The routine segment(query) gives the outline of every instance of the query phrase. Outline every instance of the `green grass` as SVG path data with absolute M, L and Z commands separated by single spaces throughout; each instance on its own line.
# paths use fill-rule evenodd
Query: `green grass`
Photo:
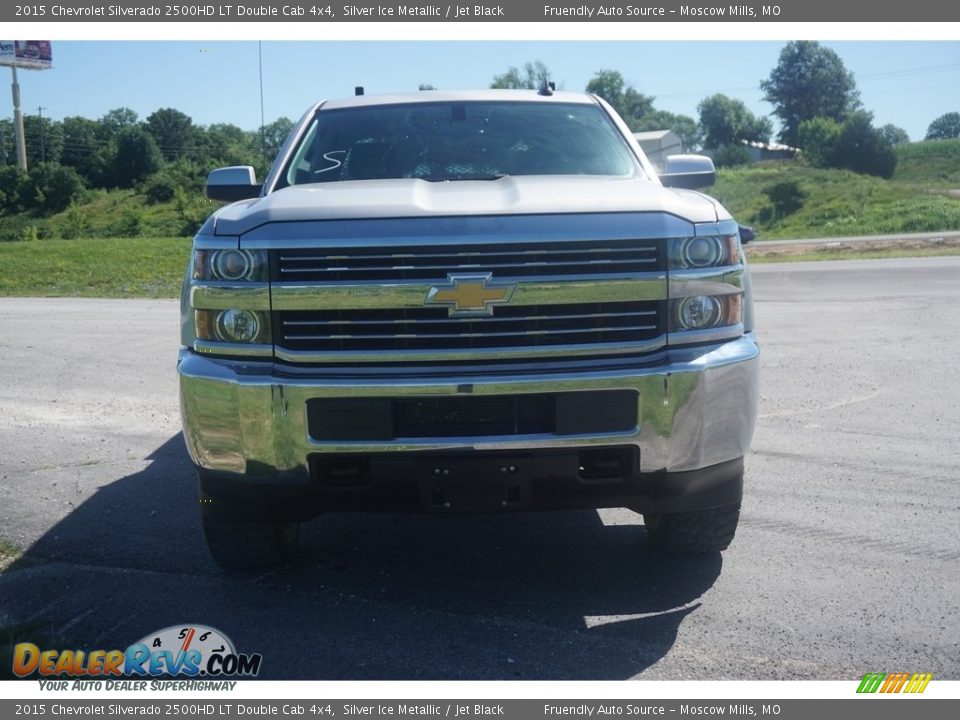
M 0 540 L 0 572 L 2 572 L 12 565 L 17 560 L 22 556 L 23 552 L 20 548 L 3 540 Z
M 933 248 L 858 250 L 845 249 L 841 250 L 820 250 L 797 254 L 770 254 L 751 256 L 749 260 L 750 265 L 772 263 L 831 260 L 874 259 L 917 257 L 960 256 L 960 247 L 939 247 Z
M 30 235 L 23 230 L 33 227 L 41 239 L 22 242 L 0 242 L 0 296 L 176 297 L 190 248 L 189 238 L 172 236 L 192 233 L 218 205 L 197 195 L 181 201 L 150 205 L 143 195 L 131 190 L 91 191 L 85 203 L 48 218 L 36 218 L 28 214 L 0 218 L 10 238 Z M 886 180 L 845 171 L 810 168 L 799 162 L 774 163 L 718 172 L 718 183 L 710 190 L 741 223 L 757 225 L 762 239 L 791 239 L 960 230 L 960 139 L 899 145 L 895 149 L 899 162 L 893 179 Z M 754 258 L 755 262 L 956 254 L 951 248 L 914 250 L 832 250 L 787 257 Z M 783 182 L 795 182 L 805 196 L 798 210 L 777 218 L 764 190 Z M 133 219 L 141 235 L 154 237 L 116 237 Z M 81 239 L 59 239 L 77 233 Z
M 0 295 L 17 296 L 137 297 L 141 298 L 176 297 L 189 256 L 190 238 L 90 238 L 70 240 L 44 240 L 25 242 L 0 243 Z
M 792 162 L 762 167 L 718 171 L 718 184 L 709 190 L 741 223 L 758 226 L 761 239 L 792 239 L 938 231 L 960 229 L 960 198 L 947 196 L 947 191 L 956 188 L 950 182 L 934 180 L 916 181 L 887 180 L 846 171 L 809 168 Z M 776 217 L 764 190 L 782 182 L 795 182 L 805 196 L 802 207 L 788 215 Z
M 901 144 L 894 149 L 898 160 L 893 178 L 894 182 L 922 183 L 941 182 L 955 188 L 960 188 L 960 139 Z

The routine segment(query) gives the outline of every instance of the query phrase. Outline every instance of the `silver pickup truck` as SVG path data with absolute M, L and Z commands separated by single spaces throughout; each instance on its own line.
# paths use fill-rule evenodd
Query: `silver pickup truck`
M 261 186 L 248 166 L 212 171 L 206 189 L 211 198 L 234 201 L 213 214 L 196 235 L 182 293 L 179 373 L 184 437 L 199 476 L 200 504 L 206 538 L 215 561 L 229 570 L 261 567 L 285 561 L 293 549 L 300 521 L 332 511 L 421 511 L 442 513 L 624 507 L 643 513 L 651 547 L 672 552 L 717 552 L 735 536 L 742 494 L 743 462 L 755 425 L 759 351 L 753 329 L 750 281 L 735 222 L 717 201 L 692 189 L 713 183 L 713 165 L 706 157 L 674 156 L 659 176 L 617 114 L 601 98 L 544 88 L 539 91 L 424 92 L 318 102 L 296 124 Z

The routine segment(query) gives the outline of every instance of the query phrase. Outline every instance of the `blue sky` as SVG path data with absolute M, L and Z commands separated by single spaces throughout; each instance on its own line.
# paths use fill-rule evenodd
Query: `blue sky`
M 369 93 L 416 89 L 419 83 L 430 83 L 445 90 L 487 87 L 493 75 L 530 60 L 543 60 L 566 90 L 582 90 L 594 72 L 602 68 L 616 69 L 641 92 L 656 96 L 655 107 L 696 117 L 696 103 L 717 91 L 743 100 L 756 114 L 770 114 L 771 106 L 763 101 L 758 86 L 774 66 L 784 42 L 626 41 L 539 42 L 535 41 L 417 42 L 359 41 L 266 41 L 262 44 L 265 121 L 285 115 L 295 120 L 314 100 L 353 94 L 354 85 L 364 85 Z M 129 106 L 143 118 L 160 107 L 174 107 L 190 115 L 198 125 L 225 122 L 252 130 L 261 124 L 257 42 L 157 42 L 53 41 L 54 70 L 20 73 L 23 109 L 32 115 L 43 105 L 43 114 L 56 119 L 75 114 L 96 119 L 115 107 Z M 921 140 L 931 120 L 947 112 L 960 111 L 960 42 L 847 41 L 822 43 L 836 51 L 856 78 L 864 106 L 875 114 L 876 124 L 892 123 L 905 129 L 913 140 Z M 12 117 L 10 92 L 0 92 L 0 115 Z M 9 83 L 9 71 L 0 68 L 0 86 Z

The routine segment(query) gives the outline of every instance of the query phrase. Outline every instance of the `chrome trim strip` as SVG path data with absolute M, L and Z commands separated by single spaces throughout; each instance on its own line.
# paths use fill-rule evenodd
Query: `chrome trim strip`
M 198 309 L 227 309 L 234 308 L 270 312 L 270 290 L 269 283 L 244 282 L 199 282 L 193 281 L 190 293 L 190 299 L 191 307 Z
M 304 284 L 278 282 L 272 283 L 272 306 L 274 311 L 293 310 L 388 309 L 421 308 L 434 284 L 418 280 L 407 283 L 373 284 L 338 283 Z M 527 280 L 511 278 L 519 283 L 511 301 L 510 306 L 612 302 L 630 302 L 667 299 L 667 276 L 665 271 L 637 274 L 629 279 L 608 280 L 609 276 L 598 278 L 604 282 L 595 282 L 582 277 L 558 279 L 540 278 Z
M 284 327 L 294 326 L 346 325 L 344 326 L 373 325 L 408 324 L 421 323 L 454 325 L 477 322 L 477 318 L 460 318 L 440 317 L 442 318 L 418 319 L 351 320 L 331 319 L 309 321 L 305 320 L 285 320 L 281 323 Z M 630 312 L 614 312 L 587 314 L 536 315 L 509 317 L 482 317 L 482 323 L 515 322 L 524 322 L 540 320 L 572 320 L 598 318 L 625 317 L 635 317 L 657 315 L 657 310 Z M 586 331 L 592 328 L 581 330 Z
M 656 246 L 626 247 L 576 247 L 557 249 L 530 249 L 512 250 L 506 242 L 502 248 L 492 252 L 455 250 L 450 252 L 396 253 L 391 254 L 315 255 L 291 256 L 280 255 L 280 262 L 301 262 L 362 259 L 367 260 L 385 260 L 405 258 L 455 257 L 486 257 L 499 258 L 505 255 L 517 256 L 524 255 L 548 255 L 619 254 L 656 253 Z M 583 242 L 592 242 L 584 238 Z M 637 242 L 644 242 L 641 238 Z M 323 250 L 321 246 L 316 250 Z M 343 248 L 333 248 L 339 250 Z
M 545 267 L 555 268 L 593 266 L 614 266 L 621 262 L 628 262 L 632 264 L 648 264 L 657 262 L 657 258 L 644 258 L 640 259 L 620 260 L 603 259 L 591 260 L 572 260 L 564 262 L 551 261 L 495 263 L 472 263 L 468 264 L 448 263 L 440 265 L 421 265 L 349 266 L 290 268 L 279 268 L 279 273 L 298 273 L 383 272 L 413 270 L 418 271 L 439 270 L 445 273 L 456 273 L 467 270 L 496 272 L 498 268 L 522 268 Z M 563 272 L 557 272 L 557 276 L 567 276 Z M 577 271 L 577 275 L 590 274 Z
M 193 349 L 199 353 L 243 357 L 273 357 L 273 344 L 231 343 L 202 340 L 198 339 L 193 342 Z
M 480 348 L 440 350 L 370 351 L 302 351 L 291 350 L 277 345 L 275 355 L 278 359 L 296 363 L 329 364 L 395 362 L 400 359 L 404 361 L 457 361 L 511 359 L 533 359 L 545 357 L 565 357 L 587 355 L 612 355 L 651 352 L 666 346 L 666 336 L 662 335 L 648 341 L 633 343 L 619 343 L 542 346 L 502 348 Z
M 447 339 L 489 337 L 493 338 L 522 337 L 541 335 L 586 334 L 597 332 L 628 332 L 633 331 L 656 330 L 656 325 L 640 326 L 604 327 L 556 330 L 552 329 L 521 331 L 501 332 L 441 333 L 407 333 L 385 334 L 359 334 L 299 335 L 284 334 L 285 340 L 303 341 L 318 340 L 322 341 L 351 339 L 366 340 L 423 339 Z
M 701 330 L 674 331 L 668 334 L 667 346 L 676 346 L 706 343 L 727 340 L 734 340 L 744 335 L 744 328 L 742 323 Z
M 699 270 L 679 270 L 670 272 L 669 295 L 671 299 L 681 298 L 700 295 L 722 295 L 742 293 L 744 288 L 744 278 L 745 272 L 742 264 L 732 268 L 711 268 Z

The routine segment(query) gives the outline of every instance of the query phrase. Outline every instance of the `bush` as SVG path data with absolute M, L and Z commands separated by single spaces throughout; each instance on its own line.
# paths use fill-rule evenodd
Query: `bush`
M 799 144 L 807 161 L 815 167 L 832 167 L 841 133 L 841 125 L 832 119 L 823 117 L 819 117 L 801 122 L 798 132 Z
M 715 151 L 713 158 L 714 164 L 718 167 L 737 167 L 747 165 L 750 163 L 749 155 L 745 147 L 740 144 L 730 144 L 722 147 Z
M 872 127 L 872 114 L 862 111 L 852 113 L 840 124 L 828 118 L 819 117 L 801 123 L 799 133 L 802 148 L 809 162 L 814 166 L 847 169 L 860 173 L 890 178 L 895 170 L 897 159 L 889 140 L 883 131 Z
M 110 237 L 138 237 L 142 235 L 144 228 L 143 216 L 140 211 L 132 209 L 125 210 L 120 218 L 114 222 L 107 228 L 106 235 Z
M 149 204 L 154 205 L 170 201 L 174 198 L 175 192 L 178 187 L 177 183 L 165 173 L 157 173 L 149 178 L 146 183 L 143 190 Z
M 73 203 L 69 208 L 64 219 L 59 228 L 61 237 L 65 239 L 74 239 L 87 236 L 90 231 L 90 224 L 83 209 L 78 204 Z
M 897 160 L 890 143 L 879 130 L 872 127 L 870 114 L 862 111 L 852 113 L 842 123 L 838 146 L 835 153 L 835 167 L 850 169 L 856 172 L 889 178 L 893 175 Z
M 0 213 L 13 213 L 21 211 L 24 207 L 22 199 L 29 194 L 26 188 L 29 184 L 29 176 L 15 166 L 0 166 Z
M 83 199 L 85 192 L 85 185 L 83 179 L 72 167 L 49 163 L 38 166 L 30 175 L 34 182 L 38 191 L 37 196 L 43 194 L 42 209 L 50 214 L 60 212 Z
M 786 217 L 802 208 L 807 195 L 795 180 L 789 180 L 777 183 L 767 188 L 763 192 L 771 203 L 774 216 L 774 219 Z

